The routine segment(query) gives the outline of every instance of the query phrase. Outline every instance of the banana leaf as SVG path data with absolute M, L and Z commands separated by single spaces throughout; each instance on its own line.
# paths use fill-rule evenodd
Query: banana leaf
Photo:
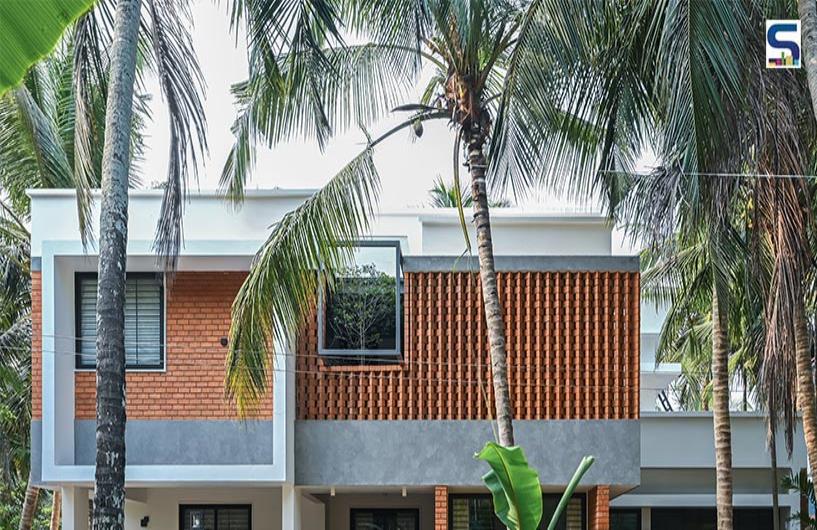
M 489 441 L 475 457 L 486 462 L 492 469 L 483 476 L 483 481 L 492 493 L 495 514 L 509 530 L 536 530 L 542 517 L 543 508 L 541 488 L 537 471 L 528 465 L 524 452 L 520 446 L 504 447 Z
M 0 5 L 0 95 L 19 83 L 31 66 L 53 50 L 66 28 L 80 16 L 90 9 L 95 0 L 1 0 Z

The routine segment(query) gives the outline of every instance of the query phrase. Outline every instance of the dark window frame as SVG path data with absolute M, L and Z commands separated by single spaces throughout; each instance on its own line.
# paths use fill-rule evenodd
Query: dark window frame
M 184 530 L 184 518 L 185 510 L 214 510 L 215 514 L 215 525 L 218 529 L 218 511 L 221 509 L 246 509 L 248 514 L 248 530 L 252 530 L 252 504 L 179 504 L 179 530 Z
M 492 495 L 489 493 L 454 493 L 448 495 L 448 527 L 452 528 L 454 523 L 453 518 L 453 505 L 452 500 L 456 499 L 487 498 L 492 500 Z M 588 515 L 587 494 L 583 492 L 574 492 L 571 498 L 577 498 L 581 500 L 582 508 L 582 528 L 588 530 Z M 552 497 L 557 499 L 561 499 L 562 494 L 556 493 L 552 493 L 542 492 L 543 499 L 547 497 Z M 492 513 L 494 513 L 492 508 Z
M 160 287 L 160 297 L 159 356 L 159 363 L 155 365 L 126 364 L 126 371 L 165 371 L 165 328 L 166 324 L 165 313 L 165 284 L 162 273 L 146 272 L 127 272 L 125 278 L 140 278 L 159 279 Z M 81 311 L 81 282 L 88 279 L 98 279 L 98 272 L 75 272 L 74 283 L 74 313 L 75 335 L 75 370 L 92 370 L 96 368 L 96 363 L 83 363 L 81 354 L 82 342 L 80 315 Z
M 319 289 L 318 296 L 318 354 L 327 358 L 373 358 L 398 359 L 402 356 L 403 342 L 402 318 L 403 314 L 403 287 L 401 241 L 396 239 L 385 239 L 381 240 L 362 240 L 349 243 L 349 247 L 367 247 L 394 248 L 395 254 L 395 349 L 349 349 L 327 348 L 325 344 L 326 340 L 326 309 L 325 305 L 326 297 L 323 289 Z
M 419 508 L 407 507 L 403 507 L 385 508 L 381 507 L 375 508 L 368 508 L 359 507 L 355 508 L 350 508 L 349 517 L 350 522 L 349 526 L 350 530 L 354 529 L 355 518 L 355 514 L 361 512 L 377 513 L 398 512 L 412 512 L 415 516 L 415 530 L 420 530 L 420 512 Z
M 613 513 L 631 513 L 636 515 L 636 530 L 641 530 L 642 526 L 642 521 L 641 508 L 610 508 L 610 514 L 612 518 Z M 612 520 L 611 525 L 612 527 Z

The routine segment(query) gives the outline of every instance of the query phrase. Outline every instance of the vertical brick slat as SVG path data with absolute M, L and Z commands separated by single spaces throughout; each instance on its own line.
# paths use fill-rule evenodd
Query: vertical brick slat
M 638 417 L 638 334 L 639 288 L 637 272 L 499 272 L 498 281 L 506 324 L 511 397 L 517 419 L 610 419 Z M 490 361 L 479 278 L 475 273 L 451 272 L 405 273 L 405 342 L 402 362 L 392 366 L 328 367 L 317 356 L 317 327 L 314 319 L 305 327 L 298 349 L 298 368 L 306 372 L 297 376 L 298 419 L 488 419 L 494 416 Z

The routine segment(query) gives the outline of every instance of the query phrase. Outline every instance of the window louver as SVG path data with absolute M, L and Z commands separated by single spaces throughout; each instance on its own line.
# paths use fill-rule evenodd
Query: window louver
M 125 348 L 127 368 L 155 369 L 163 367 L 163 291 L 161 279 L 154 275 L 139 275 L 129 274 L 126 282 L 125 303 Z M 83 275 L 77 277 L 77 366 L 81 368 L 94 368 L 96 359 L 96 305 L 98 284 L 96 275 Z

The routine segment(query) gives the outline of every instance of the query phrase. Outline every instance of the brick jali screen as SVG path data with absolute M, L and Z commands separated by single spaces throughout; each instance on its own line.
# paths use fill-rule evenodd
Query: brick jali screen
M 639 412 L 639 273 L 635 272 L 499 272 L 498 279 L 506 326 L 510 389 L 516 419 L 635 419 Z M 299 419 L 486 419 L 493 416 L 493 396 L 485 322 L 478 276 L 467 272 L 414 272 L 405 274 L 403 361 L 395 365 L 377 364 L 351 367 L 326 366 L 317 353 L 317 326 L 314 318 L 306 325 L 299 340 L 297 366 L 297 415 Z

